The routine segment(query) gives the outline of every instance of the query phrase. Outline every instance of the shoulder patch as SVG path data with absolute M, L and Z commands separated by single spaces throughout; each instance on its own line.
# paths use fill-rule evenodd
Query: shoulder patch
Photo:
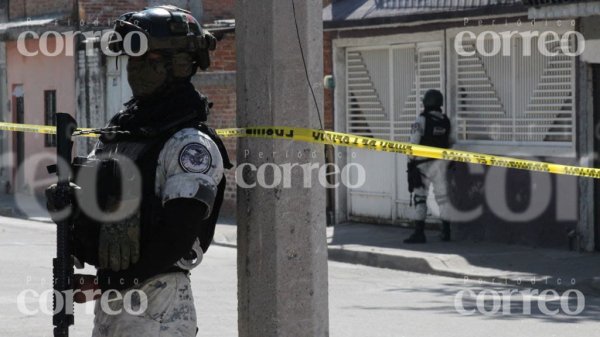
M 179 163 L 182 168 L 185 172 L 196 173 L 207 173 L 210 169 L 212 162 L 212 157 L 209 151 L 203 144 L 197 143 L 190 143 L 185 146 L 181 151 L 179 157 Z
M 420 123 L 416 122 L 411 125 L 411 133 L 420 133 L 421 129 L 421 127 Z

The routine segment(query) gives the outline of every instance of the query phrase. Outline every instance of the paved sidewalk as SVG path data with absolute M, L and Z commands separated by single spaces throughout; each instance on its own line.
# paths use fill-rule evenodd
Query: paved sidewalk
M 438 232 L 427 232 L 429 243 L 422 245 L 406 245 L 401 241 L 410 234 L 412 230 L 400 227 L 360 224 L 342 224 L 327 229 L 329 260 L 435 275 L 490 282 L 501 284 L 512 284 L 530 288 L 563 290 L 570 289 L 578 289 L 587 295 L 600 296 L 600 253 L 580 253 L 564 250 L 542 249 L 522 246 L 470 241 L 442 242 L 437 238 Z M 236 225 L 218 224 L 214 244 L 231 247 L 236 247 Z
M 31 220 L 52 223 L 52 221 L 46 209 L 45 202 L 46 204 L 45 196 L 41 195 L 17 194 L 8 194 L 0 193 L 0 216 L 14 217 Z

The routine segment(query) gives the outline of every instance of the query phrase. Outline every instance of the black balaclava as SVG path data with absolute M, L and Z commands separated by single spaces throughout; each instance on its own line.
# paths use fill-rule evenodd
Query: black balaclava
M 183 52 L 170 53 L 162 52 L 160 59 L 152 59 L 149 57 L 144 57 L 137 59 L 130 59 L 127 65 L 128 81 L 135 98 L 142 100 L 158 95 L 161 95 L 170 92 L 169 88 L 173 83 L 190 81 L 191 77 L 196 71 L 197 67 L 189 53 Z
M 131 58 L 127 64 L 127 79 L 132 91 L 134 97 L 138 99 L 144 99 L 150 97 L 167 84 L 170 76 L 168 72 L 167 65 L 164 60 L 153 60 L 147 57 L 144 57 L 139 60 L 132 60 Z

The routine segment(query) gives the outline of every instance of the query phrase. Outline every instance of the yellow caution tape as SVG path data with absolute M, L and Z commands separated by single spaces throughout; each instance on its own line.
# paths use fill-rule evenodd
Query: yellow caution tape
M 25 132 L 47 134 L 56 134 L 56 127 L 54 126 L 27 124 L 0 122 L 0 131 L 8 131 Z M 99 137 L 95 134 L 86 134 L 80 136 L 89 137 Z M 77 131 L 87 131 L 92 130 L 91 128 L 78 128 Z
M 56 127 L 52 126 L 34 125 L 2 122 L 0 126 L 0 130 L 8 131 L 31 132 L 35 133 L 52 134 L 56 134 Z
M 527 160 L 449 149 L 438 148 L 402 142 L 367 137 L 331 131 L 291 127 L 249 127 L 243 128 L 220 129 L 216 132 L 223 137 L 249 137 L 283 139 L 351 147 L 378 151 L 398 153 L 419 157 L 448 160 L 453 161 L 541 172 L 595 178 L 600 178 L 600 169 L 572 166 L 543 162 Z
M 600 179 L 600 169 L 565 165 L 484 154 L 457 150 L 438 148 L 395 141 L 367 137 L 325 130 L 291 127 L 249 127 L 245 128 L 229 128 L 216 130 L 221 137 L 247 137 L 291 140 L 350 147 L 377 151 L 397 153 L 412 156 L 453 161 L 524 170 L 593 178 Z M 9 123 L 0 122 L 0 130 L 52 134 L 56 134 L 56 127 L 52 126 Z M 82 134 L 86 137 L 97 137 L 97 134 Z M 94 129 L 80 128 L 76 131 L 88 131 Z

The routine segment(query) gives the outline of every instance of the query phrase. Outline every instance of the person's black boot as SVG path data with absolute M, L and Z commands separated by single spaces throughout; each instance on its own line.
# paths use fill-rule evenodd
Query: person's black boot
M 416 221 L 415 224 L 415 231 L 408 238 L 404 240 L 404 243 L 410 243 L 408 244 L 417 243 L 426 243 L 426 239 L 424 231 L 425 223 L 424 221 Z
M 440 237 L 441 241 L 442 241 L 446 242 L 451 241 L 451 235 L 450 222 L 448 221 L 442 221 L 442 227 Z

